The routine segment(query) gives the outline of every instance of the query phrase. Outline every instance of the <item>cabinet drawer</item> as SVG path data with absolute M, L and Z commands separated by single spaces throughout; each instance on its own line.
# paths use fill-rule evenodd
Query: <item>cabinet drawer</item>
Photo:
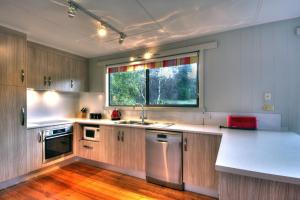
M 80 140 L 79 145 L 79 153 L 78 151 L 79 156 L 88 159 L 98 161 L 100 161 L 100 147 L 101 143 L 99 142 L 90 141 L 84 140 Z

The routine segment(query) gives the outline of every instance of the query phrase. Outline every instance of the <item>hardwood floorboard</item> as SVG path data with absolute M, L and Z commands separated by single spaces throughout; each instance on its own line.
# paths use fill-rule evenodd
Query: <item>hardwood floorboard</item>
M 48 200 L 159 200 L 216 200 L 213 198 L 190 192 L 184 192 L 171 189 L 148 183 L 144 180 L 107 170 L 101 169 L 78 162 L 72 164 L 51 172 L 32 179 L 24 183 L 0 191 L 0 200 L 39 200 L 43 199 Z

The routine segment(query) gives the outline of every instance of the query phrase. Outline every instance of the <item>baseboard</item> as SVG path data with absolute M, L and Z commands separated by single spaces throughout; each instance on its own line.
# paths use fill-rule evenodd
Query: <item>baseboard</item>
M 219 198 L 219 195 L 217 190 L 205 188 L 197 186 L 186 184 L 184 186 L 184 190 L 193 192 L 205 195 L 216 198 Z
M 17 177 L 0 183 L 0 190 L 6 189 L 7 188 L 18 184 L 24 182 L 28 180 L 39 176 L 50 172 L 58 169 L 62 167 L 70 164 L 76 161 L 76 157 L 72 157 L 72 158 L 54 164 L 37 170 L 24 175 L 20 176 Z
M 78 157 L 77 156 L 76 161 L 82 162 L 89 165 L 105 169 L 113 171 L 124 174 L 135 177 L 143 179 L 146 179 L 146 173 L 144 172 L 136 171 L 122 168 L 118 167 L 108 164 L 96 161 L 86 159 L 84 158 Z

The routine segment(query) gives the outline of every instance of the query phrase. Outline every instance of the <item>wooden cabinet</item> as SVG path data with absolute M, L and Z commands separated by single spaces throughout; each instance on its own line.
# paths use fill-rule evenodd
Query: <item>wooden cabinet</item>
M 198 186 L 198 187 L 203 189 L 207 189 L 207 191 L 213 191 L 217 192 L 218 184 L 218 175 L 215 169 L 215 164 L 216 160 L 221 139 L 221 136 L 217 135 L 213 135 L 197 133 L 184 133 L 183 138 L 183 180 L 186 185 Z
M 37 46 L 32 43 L 28 43 L 27 52 L 28 73 L 27 80 L 27 86 L 28 88 L 41 89 L 47 89 L 48 87 L 48 80 L 47 71 L 48 67 L 47 66 L 48 56 L 47 52 L 43 47 Z
M 87 75 L 88 77 L 87 70 L 87 63 L 85 60 L 79 59 L 69 59 L 69 64 L 70 68 L 69 72 L 70 74 L 70 91 L 87 91 L 87 85 L 88 87 L 87 80 Z
M 0 27 L 0 85 L 7 85 L 25 87 L 26 85 L 26 36 L 20 33 L 13 31 Z
M 0 146 L 0 182 L 17 177 L 26 173 L 26 129 L 25 110 L 26 106 L 25 95 L 26 92 L 24 87 L 9 86 L 5 85 L 0 85 Z
M 43 154 L 42 145 L 42 136 L 41 129 L 31 129 L 27 130 L 26 138 L 27 150 L 27 173 L 40 169 L 42 166 L 42 161 L 43 157 L 42 152 Z
M 120 167 L 137 171 L 145 171 L 145 129 L 133 128 L 119 128 L 119 129 L 121 136 L 119 146 L 119 160 L 118 158 L 119 163 L 118 163 Z
M 106 127 L 103 132 L 103 148 L 104 146 L 103 153 L 103 158 L 102 162 L 108 163 L 123 168 L 138 171 L 145 171 L 145 129 L 132 128 L 120 127 Z M 99 129 L 101 130 L 104 128 L 102 127 Z
M 96 142 L 92 141 L 88 141 L 80 139 L 78 142 L 79 146 L 77 155 L 84 158 L 101 162 L 127 169 L 138 171 L 145 171 L 145 129 L 136 128 L 132 128 L 112 126 L 104 126 L 100 125 L 100 140 Z M 77 136 L 82 129 L 76 128 Z
M 28 42 L 28 51 L 27 55 L 28 59 L 28 88 L 41 89 L 48 89 L 62 91 L 68 91 L 79 92 L 87 90 L 87 62 L 84 58 L 70 54 L 54 49 L 30 42 Z

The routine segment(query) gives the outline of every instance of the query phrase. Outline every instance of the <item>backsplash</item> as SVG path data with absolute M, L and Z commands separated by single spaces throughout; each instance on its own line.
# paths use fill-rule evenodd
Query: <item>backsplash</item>
M 51 91 L 38 91 L 27 89 L 27 117 L 28 121 L 32 121 L 52 119 L 63 118 L 72 118 L 76 117 L 76 112 L 78 111 L 79 99 L 79 94 L 73 93 L 66 93 Z
M 146 111 L 146 116 L 149 120 L 158 121 L 166 121 L 175 123 L 201 125 L 215 125 L 217 126 L 222 125 L 226 125 L 227 115 L 231 114 L 242 115 L 247 115 L 256 116 L 258 121 L 258 128 L 265 130 L 276 130 L 287 129 L 281 126 L 281 114 L 252 113 L 240 113 L 218 112 L 203 112 L 192 110 L 189 111 L 188 109 L 180 111 L 176 111 L 169 109 L 171 110 L 162 110 Z M 89 109 L 89 113 L 92 112 L 100 112 L 103 114 L 103 118 L 110 118 L 111 109 L 105 109 L 105 95 L 102 93 L 81 93 L 80 96 L 80 107 L 86 107 Z M 120 109 L 122 114 L 122 119 L 139 119 L 140 115 L 140 110 L 124 110 Z

